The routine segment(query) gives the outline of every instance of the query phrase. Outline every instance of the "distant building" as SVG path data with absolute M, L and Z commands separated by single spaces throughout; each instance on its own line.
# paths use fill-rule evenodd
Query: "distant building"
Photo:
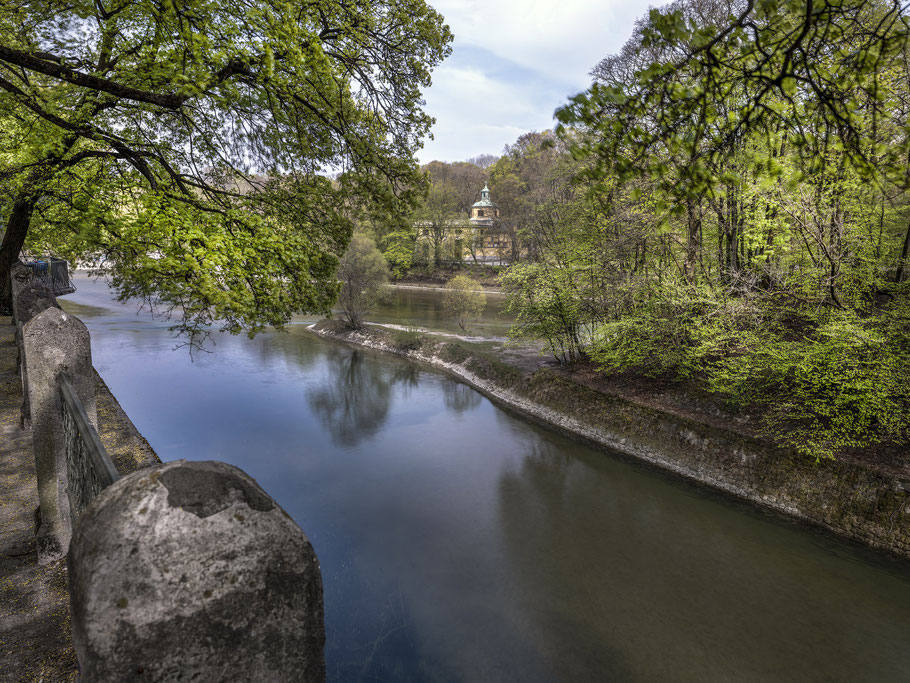
M 472 205 L 469 219 L 448 219 L 441 225 L 426 221 L 416 222 L 418 248 L 418 252 L 422 258 L 432 262 L 437 243 L 443 256 L 441 260 L 448 262 L 471 262 L 501 265 L 508 264 L 512 254 L 512 239 L 501 223 L 499 206 L 492 200 L 489 188 L 485 185 L 481 193 L 481 199 Z
M 480 224 L 483 221 L 491 221 L 499 218 L 499 208 L 497 204 L 490 199 L 490 190 L 486 184 L 481 192 L 481 200 L 474 203 L 471 209 L 471 215 L 470 220 L 476 224 Z

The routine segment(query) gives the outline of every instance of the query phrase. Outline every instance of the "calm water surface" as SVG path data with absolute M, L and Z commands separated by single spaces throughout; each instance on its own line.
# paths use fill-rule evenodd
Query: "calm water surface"
M 91 329 L 95 364 L 135 423 L 163 459 L 219 459 L 243 467 L 304 527 L 320 558 L 325 584 L 328 671 L 330 680 L 407 681 L 787 680 L 910 681 L 910 567 L 762 514 L 570 440 L 503 411 L 465 385 L 401 360 L 324 341 L 309 333 L 301 320 L 285 333 L 266 333 L 255 338 L 219 336 L 213 353 L 191 356 L 176 347 L 165 325 L 113 301 L 104 284 L 80 276 L 78 292 L 61 300 L 66 309 L 80 316 Z M 401 289 L 381 314 L 402 324 L 444 327 L 433 295 Z M 492 311 L 487 331 L 503 325 Z

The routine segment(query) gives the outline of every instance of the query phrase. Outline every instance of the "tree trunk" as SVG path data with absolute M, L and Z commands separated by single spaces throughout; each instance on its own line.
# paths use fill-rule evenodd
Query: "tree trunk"
M 686 253 L 684 267 L 684 274 L 687 281 L 690 285 L 696 281 L 696 262 L 700 248 L 701 221 L 700 206 L 696 207 L 695 201 L 690 197 L 687 201 L 687 234 Z
M 6 231 L 0 249 L 0 315 L 12 315 L 12 310 L 10 272 L 11 267 L 18 259 L 29 229 L 30 222 L 36 201 L 35 196 L 25 196 L 16 200 L 7 222 Z
M 903 245 L 901 257 L 898 266 L 895 278 L 895 283 L 900 283 L 903 279 L 904 271 L 910 251 L 910 223 L 908 226 Z

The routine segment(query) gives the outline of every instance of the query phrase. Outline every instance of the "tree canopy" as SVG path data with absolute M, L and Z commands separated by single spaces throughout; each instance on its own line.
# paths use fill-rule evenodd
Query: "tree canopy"
M 321 0 L 302 4 L 271 0 L 110 1 L 12 0 L 0 8 L 0 150 L 0 209 L 6 228 L 0 251 L 0 306 L 8 306 L 8 270 L 24 246 L 71 257 L 103 257 L 121 297 L 138 296 L 179 314 L 177 328 L 192 333 L 218 320 L 228 331 L 255 331 L 266 325 L 281 325 L 294 311 L 326 311 L 336 295 L 335 267 L 348 241 L 356 211 L 407 211 L 422 187 L 414 156 L 432 121 L 422 110 L 421 89 L 429 85 L 431 69 L 448 54 L 451 36 L 441 17 L 422 0 Z
M 594 67 L 592 85 L 558 112 L 557 142 L 524 135 L 491 170 L 491 188 L 514 213 L 523 257 L 502 279 L 518 322 L 512 334 L 541 338 L 559 361 L 592 360 L 604 373 L 655 376 L 707 393 L 727 410 L 744 411 L 764 435 L 816 458 L 875 445 L 881 455 L 910 441 L 910 286 L 905 282 L 910 248 L 910 153 L 908 15 L 905 6 L 890 0 L 681 0 L 641 18 L 626 46 Z
M 558 113 L 563 124 L 585 127 L 590 134 L 575 149 L 592 159 L 595 174 L 609 170 L 625 178 L 645 173 L 680 195 L 712 190 L 724 177 L 718 166 L 748 138 L 762 137 L 763 146 L 752 151 L 749 169 L 779 178 L 784 168 L 774 160 L 781 148 L 797 153 L 806 164 L 805 173 L 820 171 L 827 152 L 840 152 L 845 162 L 867 175 L 907 180 L 908 102 L 905 62 L 910 26 L 903 4 L 895 0 L 681 0 L 639 21 L 634 36 L 619 54 L 604 59 L 594 70 L 595 84 Z

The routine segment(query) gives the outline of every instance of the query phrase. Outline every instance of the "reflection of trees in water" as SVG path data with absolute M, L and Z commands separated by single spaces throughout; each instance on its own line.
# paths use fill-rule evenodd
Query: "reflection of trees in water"
M 515 437 L 528 448 L 520 466 L 504 470 L 499 481 L 499 504 L 500 522 L 510 575 L 520 595 L 536 596 L 522 609 L 522 635 L 542 656 L 541 667 L 556 666 L 553 675 L 564 680 L 587 680 L 598 678 L 628 680 L 631 676 L 624 654 L 610 644 L 609 609 L 596 614 L 595 606 L 602 598 L 599 585 L 610 571 L 610 556 L 600 551 L 606 539 L 598 520 L 588 518 L 588 512 L 596 516 L 599 512 L 591 502 L 610 492 L 598 489 L 598 479 L 587 473 L 579 461 L 556 443 L 516 430 Z
M 519 471 L 507 470 L 503 472 L 500 482 L 500 505 L 507 508 L 508 515 L 517 519 L 527 520 L 539 517 L 534 524 L 543 524 L 547 526 L 561 519 L 564 514 L 567 478 L 574 462 L 571 458 L 560 454 L 552 443 L 537 440 L 528 443 L 528 451 L 523 460 Z
M 255 345 L 259 358 L 271 365 L 276 357 L 280 357 L 287 363 L 301 370 L 310 369 L 321 355 L 322 347 L 327 344 L 306 329 L 305 325 L 291 324 L 281 331 L 270 330 L 260 334 L 252 341 L 242 338 L 241 342 L 247 345 Z
M 325 360 L 328 370 L 328 378 L 322 386 L 317 386 L 307 391 L 307 399 L 312 409 L 332 436 L 334 443 L 343 446 L 354 446 L 377 433 L 386 421 L 390 406 L 393 387 L 399 387 L 404 399 L 408 398 L 412 390 L 417 388 L 420 382 L 420 369 L 412 363 L 397 363 L 390 365 L 378 362 L 359 351 L 328 344 L 325 348 Z M 446 408 L 459 414 L 477 407 L 481 401 L 481 396 L 467 385 L 445 380 L 441 384 Z
M 419 368 L 409 363 L 400 363 L 389 367 L 368 357 L 356 350 L 352 351 L 335 345 L 326 345 L 325 359 L 328 370 L 328 379 L 324 385 L 313 388 L 307 392 L 307 399 L 314 413 L 320 418 L 336 444 L 344 446 L 355 446 L 363 439 L 375 434 L 383 427 L 388 415 L 393 387 L 401 386 L 405 399 L 419 383 Z
M 376 434 L 384 424 L 389 410 L 392 378 L 379 363 L 373 362 L 358 351 L 329 347 L 326 357 L 326 363 L 329 369 L 329 377 L 326 383 L 307 392 L 307 399 L 314 413 L 320 418 L 336 444 L 343 446 L 355 446 L 363 439 Z
M 395 365 L 391 377 L 391 383 L 394 385 L 402 385 L 404 398 L 409 398 L 411 390 L 417 387 L 419 383 L 419 369 L 416 365 L 409 363 L 403 362 Z
M 453 381 L 442 381 L 442 387 L 445 407 L 459 414 L 477 407 L 481 401 L 481 397 L 479 393 L 467 385 Z

